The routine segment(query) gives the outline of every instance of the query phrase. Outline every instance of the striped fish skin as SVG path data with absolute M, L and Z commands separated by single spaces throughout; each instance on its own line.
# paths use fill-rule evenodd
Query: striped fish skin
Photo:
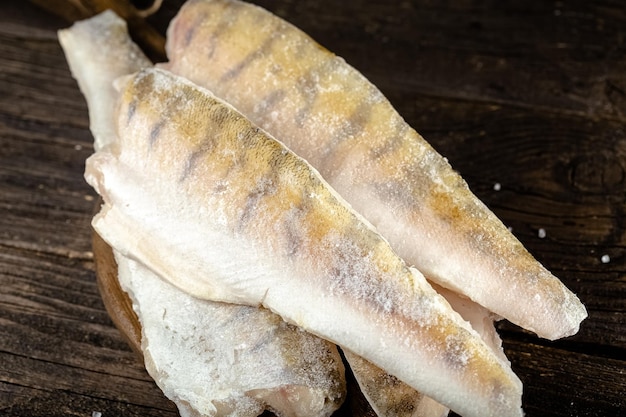
M 140 264 L 116 253 L 120 283 L 129 294 L 142 326 L 142 347 L 147 370 L 167 396 L 177 404 L 182 416 L 210 416 L 255 417 L 268 408 L 282 417 L 330 417 L 343 401 L 346 391 L 343 364 L 335 345 L 318 338 L 286 323 L 270 311 L 253 307 L 219 303 L 196 299 L 171 285 Z
M 119 278 L 125 289 L 133 296 L 138 315 L 141 319 L 143 335 L 142 344 L 147 369 L 162 389 L 177 404 L 182 416 L 256 416 L 268 408 L 283 416 L 303 417 L 310 416 L 328 417 L 341 405 L 346 393 L 344 368 L 336 346 L 286 324 L 277 316 L 266 310 L 209 302 L 196 299 L 155 278 L 154 274 L 138 263 L 116 253 L 119 269 Z M 131 40 L 124 21 L 112 12 L 105 12 L 59 32 L 59 37 L 71 70 L 87 100 L 90 112 L 90 127 L 94 136 L 94 147 L 97 151 L 116 141 L 115 107 L 119 94 L 113 87 L 114 79 L 153 65 Z M 196 374 L 190 378 L 189 367 Z M 220 322 L 223 328 L 216 328 Z
M 349 364 L 362 392 L 378 416 L 391 417 L 446 417 L 449 413 L 449 409 L 421 393 L 359 356 L 344 349 L 344 355 Z
M 345 357 L 363 393 L 379 416 L 396 417 L 443 417 L 448 415 L 449 410 L 443 405 L 415 390 L 401 381 L 360 357 L 344 350 Z M 472 327 L 499 358 L 503 361 L 509 363 L 502 349 L 502 342 L 495 328 L 494 323 L 499 318 L 483 307 L 474 303 L 470 300 L 451 291 L 431 283 L 432 288 L 445 298 L 454 310 L 460 314 L 463 319 L 470 323 Z
M 118 123 L 119 143 L 88 158 L 86 179 L 103 197 L 106 203 L 92 224 L 101 236 L 124 255 L 130 255 L 173 284 L 198 297 L 235 303 L 265 306 L 292 323 L 354 352 L 465 416 L 521 416 L 521 384 L 508 365 L 495 356 L 468 324 L 431 288 L 419 272 L 408 267 L 391 249 L 384 239 L 331 189 L 313 168 L 227 105 L 188 81 L 153 68 L 135 76 L 122 88 Z M 158 242 L 147 251 L 144 242 Z
M 190 0 L 183 7 L 168 29 L 166 68 L 211 90 L 313 165 L 324 177 L 354 208 L 368 219 L 392 245 L 398 254 L 440 285 L 465 295 L 499 315 L 549 340 L 575 334 L 587 313 L 577 297 L 533 257 L 502 223 L 469 189 L 466 183 L 434 149 L 403 120 L 381 93 L 358 72 L 293 26 L 262 9 L 236 0 Z

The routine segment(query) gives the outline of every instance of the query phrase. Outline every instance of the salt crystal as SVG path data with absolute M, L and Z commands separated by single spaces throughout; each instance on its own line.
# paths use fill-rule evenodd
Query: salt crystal
M 82 150 L 82 146 L 78 144 L 74 146 L 74 149 L 78 151 Z
M 102 417 L 102 413 L 98 411 L 93 411 L 91 415 L 93 417 Z
M 610 256 L 608 254 L 604 254 L 601 258 L 601 262 L 605 264 L 609 263 L 610 261 Z
M 493 185 L 493 189 L 496 191 L 500 191 L 501 189 L 501 184 L 497 182 Z
M 540 228 L 538 231 L 538 237 L 543 239 L 544 238 L 546 237 L 546 230 L 544 228 Z

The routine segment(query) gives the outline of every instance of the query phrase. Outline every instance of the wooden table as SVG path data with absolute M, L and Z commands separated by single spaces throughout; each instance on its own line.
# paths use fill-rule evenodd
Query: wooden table
M 385 1 L 264 1 L 258 2 L 297 25 L 366 74 L 387 95 L 407 121 L 419 131 L 461 172 L 477 195 L 500 216 L 532 253 L 580 296 L 590 313 L 577 336 L 555 342 L 544 341 L 505 322 L 500 327 L 508 356 L 525 385 L 524 404 L 528 416 L 626 416 L 626 7 L 619 1 L 589 2 Z M 95 410 L 105 416 L 175 416 L 176 408 L 164 398 L 108 318 L 96 287 L 89 228 L 96 196 L 83 179 L 84 160 L 92 151 L 86 106 L 64 60 L 54 31 L 68 24 L 24 1 L 2 1 L 0 7 L 0 416 L 90 416 Z M 150 21 L 162 32 L 180 2 L 166 2 L 161 12 Z

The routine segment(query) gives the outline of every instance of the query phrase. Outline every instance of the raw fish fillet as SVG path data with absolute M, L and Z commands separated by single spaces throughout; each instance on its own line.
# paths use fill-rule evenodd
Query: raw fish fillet
M 150 61 L 129 37 L 126 22 L 120 18 L 112 11 L 105 11 L 94 18 L 76 22 L 71 28 L 58 31 L 58 37 L 73 75 L 88 104 L 90 127 L 94 140 L 94 149 L 98 150 L 115 139 L 116 134 L 114 120 L 116 99 L 118 95 L 113 86 L 113 81 L 120 76 L 130 74 L 152 65 Z
M 161 280 L 143 266 L 116 253 L 121 284 L 131 296 L 142 325 L 142 347 L 146 368 L 167 396 L 175 402 L 183 416 L 256 416 L 268 408 L 283 416 L 329 416 L 340 406 L 346 391 L 343 365 L 336 346 L 284 323 L 280 318 L 267 310 L 217 303 L 195 299 Z M 59 37 L 74 76 L 77 80 L 89 104 L 91 125 L 97 149 L 115 141 L 115 107 L 118 94 L 112 87 L 114 79 L 152 65 L 129 38 L 125 22 L 112 12 L 104 12 L 96 17 L 77 23 L 70 28 L 59 32 Z
M 376 226 L 400 256 L 438 284 L 466 296 L 501 316 L 549 340 L 575 334 L 587 313 L 578 298 L 536 260 L 481 201 L 471 193 L 466 183 L 434 149 L 404 121 L 378 89 L 342 59 L 325 50 L 298 29 L 259 7 L 235 0 L 188 0 L 170 25 L 166 46 L 169 62 L 167 68 L 212 91 L 309 162 L 355 209 Z
M 146 368 L 166 395 L 176 403 L 182 416 L 210 416 L 255 417 L 267 409 L 285 417 L 330 416 L 341 404 L 345 395 L 345 384 L 343 364 L 335 346 L 284 322 L 280 317 L 266 310 L 253 307 L 219 303 L 195 299 L 161 279 L 140 264 L 116 253 L 120 283 L 129 294 L 142 326 L 142 347 Z
M 474 330 L 437 294 L 418 271 L 407 266 L 365 219 L 351 209 L 311 166 L 226 104 L 185 79 L 157 69 L 147 69 L 119 84 L 118 141 L 87 159 L 86 179 L 106 201 L 92 225 L 115 250 L 140 262 L 175 285 L 200 298 L 267 307 L 291 323 L 350 350 L 464 416 L 521 416 L 521 383 L 504 361 L 497 357 Z

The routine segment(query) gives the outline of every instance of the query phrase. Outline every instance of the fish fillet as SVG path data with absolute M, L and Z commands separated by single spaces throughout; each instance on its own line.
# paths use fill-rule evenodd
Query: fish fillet
M 283 416 L 329 416 L 338 408 L 346 395 L 344 369 L 336 346 L 284 323 L 279 317 L 266 310 L 211 302 L 195 299 L 161 280 L 143 266 L 116 253 L 121 284 L 131 296 L 142 325 L 142 347 L 146 368 L 167 396 L 175 402 L 183 416 L 257 416 L 267 408 Z M 115 141 L 115 107 L 118 94 L 112 86 L 115 79 L 152 65 L 130 39 L 125 22 L 112 12 L 104 12 L 93 18 L 77 23 L 70 28 L 59 31 L 59 38 L 73 74 L 86 98 L 90 109 L 90 123 L 97 150 Z
M 88 104 L 90 127 L 94 140 L 94 149 L 97 150 L 112 142 L 116 136 L 114 120 L 116 99 L 118 95 L 113 86 L 113 81 L 120 76 L 130 74 L 152 65 L 150 61 L 129 37 L 126 22 L 109 10 L 100 14 L 95 18 L 77 22 L 69 29 L 63 29 L 58 32 L 58 38 L 62 47 L 71 70 Z
M 259 7 L 235 0 L 188 0 L 170 25 L 166 45 L 169 62 L 165 67 L 207 88 L 233 106 L 314 166 L 331 185 L 389 241 L 398 254 L 438 284 L 466 296 L 499 315 L 549 340 L 575 334 L 587 313 L 579 299 L 533 257 L 502 223 L 469 189 L 466 183 L 434 149 L 404 121 L 378 89 L 342 59 L 325 50 L 298 29 Z
M 176 403 L 182 416 L 210 416 L 255 417 L 267 409 L 286 417 L 330 416 L 344 400 L 345 390 L 342 361 L 334 345 L 286 323 L 276 315 L 266 310 L 252 307 L 198 300 L 169 284 L 138 263 L 116 253 L 120 283 L 129 294 L 142 326 L 142 347 L 146 368 L 166 395 Z
M 114 100 L 117 95 L 113 87 L 113 81 L 121 76 L 130 74 L 153 65 L 130 38 L 125 22 L 111 11 L 106 11 L 91 19 L 76 23 L 71 29 L 59 31 L 59 39 L 65 51 L 67 59 L 78 83 L 87 100 L 90 113 L 90 126 L 94 139 L 94 147 L 96 151 L 114 140 L 115 132 L 113 121 Z M 398 411 L 402 410 L 416 417 L 439 417 L 441 413 L 438 408 L 420 404 L 437 403 L 401 382 L 384 386 L 375 386 L 369 380 L 373 375 L 377 375 L 376 381 L 391 380 L 396 379 L 370 363 L 351 354 L 347 361 L 352 365 L 352 370 L 363 389 L 376 389 L 380 394 L 385 391 L 386 395 L 378 395 L 372 405 L 380 413 L 393 407 Z M 419 414 L 415 414 L 406 406 L 398 408 L 398 400 L 408 401 Z M 371 403 L 375 398 L 371 395 L 366 396 Z M 394 404 L 384 404 L 389 398 Z M 401 396 L 395 392 L 399 390 L 403 392 Z M 180 408 L 182 403 L 175 401 Z
M 93 221 L 94 228 L 114 249 L 140 262 L 175 285 L 200 298 L 267 307 L 288 321 L 350 350 L 464 416 L 521 416 L 521 384 L 508 365 L 496 356 L 473 329 L 430 286 L 418 271 L 407 266 L 368 222 L 350 208 L 310 165 L 251 123 L 228 104 L 186 80 L 161 70 L 148 68 L 120 85 L 118 141 L 87 159 L 86 178 L 106 202 Z

